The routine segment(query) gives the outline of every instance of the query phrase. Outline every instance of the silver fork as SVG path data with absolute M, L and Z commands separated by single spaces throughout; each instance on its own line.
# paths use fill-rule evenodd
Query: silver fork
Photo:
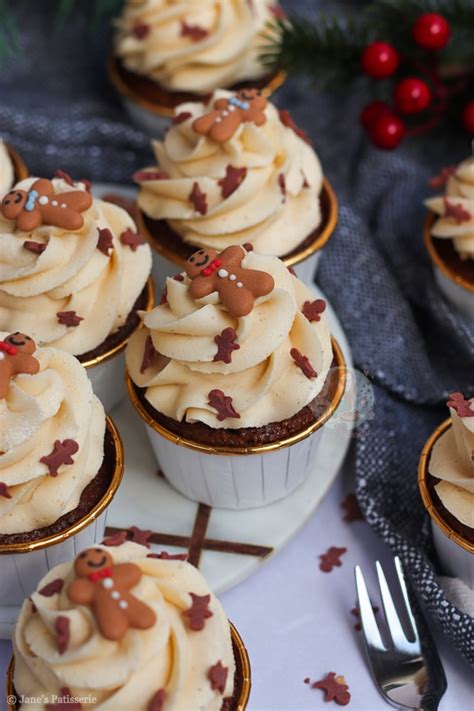
M 355 566 L 355 577 L 361 625 L 369 663 L 376 685 L 387 702 L 401 709 L 416 709 L 420 711 L 437 711 L 439 703 L 447 687 L 446 677 L 434 642 L 418 607 L 416 621 L 413 610 L 414 606 L 409 599 L 404 573 L 399 558 L 395 556 L 395 567 L 405 608 L 405 613 L 411 626 L 410 639 L 406 635 L 401 623 L 381 564 L 376 560 L 376 568 L 385 618 L 392 644 L 384 645 L 374 614 L 364 578 L 360 566 Z

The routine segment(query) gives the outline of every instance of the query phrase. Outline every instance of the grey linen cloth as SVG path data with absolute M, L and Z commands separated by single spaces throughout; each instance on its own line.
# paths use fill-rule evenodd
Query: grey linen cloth
M 422 446 L 433 429 L 447 416 L 446 399 L 452 390 L 474 396 L 474 326 L 457 315 L 445 301 L 437 288 L 422 240 L 423 198 L 430 194 L 426 180 L 443 166 L 458 162 L 470 153 L 468 137 L 444 132 L 406 142 L 392 154 L 379 151 L 369 144 L 356 121 L 365 99 L 358 87 L 342 96 L 317 93 L 301 80 L 291 79 L 279 94 L 279 105 L 290 108 L 294 118 L 310 135 L 327 174 L 337 193 L 340 205 L 339 228 L 324 250 L 317 279 L 336 310 L 350 342 L 355 364 L 369 373 L 376 393 L 375 418 L 362 424 L 356 444 L 356 478 L 358 499 L 367 521 L 403 560 L 414 588 L 433 617 L 461 654 L 474 663 L 474 620 L 451 604 L 438 580 L 438 568 L 427 518 L 417 488 L 417 463 Z M 32 173 L 50 176 L 59 167 L 75 176 L 110 182 L 128 182 L 133 171 L 151 162 L 148 136 L 130 124 L 105 76 L 105 59 L 110 43 L 110 30 L 105 26 L 92 35 L 76 17 L 55 33 L 51 1 L 16 2 L 15 8 L 22 34 L 22 51 L 15 61 L 4 67 L 0 76 L 0 134 L 23 154 Z M 312 14 L 322 3 L 295 1 L 285 3 L 288 10 Z

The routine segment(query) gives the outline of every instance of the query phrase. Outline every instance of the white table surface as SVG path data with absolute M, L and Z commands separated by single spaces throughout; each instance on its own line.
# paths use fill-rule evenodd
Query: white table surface
M 331 671 L 344 675 L 352 696 L 348 709 L 352 711 L 383 711 L 390 708 L 378 694 L 369 674 L 363 653 L 361 634 L 353 629 L 356 620 L 350 611 L 355 605 L 353 567 L 356 562 L 361 564 L 371 587 L 374 583 L 371 567 L 374 559 L 389 563 L 392 557 L 389 548 L 376 537 L 365 522 L 358 521 L 348 524 L 342 521 L 341 501 L 347 492 L 353 490 L 350 462 L 334 484 L 314 516 L 284 550 L 269 561 L 253 576 L 220 597 L 230 619 L 235 623 L 245 642 L 250 656 L 252 669 L 252 691 L 248 711 L 306 711 L 340 709 L 338 705 L 324 703 L 322 692 L 304 683 L 306 676 L 316 681 Z M 440 705 L 440 711 L 468 711 L 473 708 L 474 676 L 467 662 L 452 649 L 442 634 L 436 631 L 436 637 L 448 681 L 448 689 Z M 348 548 L 341 567 L 327 573 L 320 572 L 318 555 L 332 545 Z M 0 673 L 2 680 L 11 652 L 10 642 L 0 641 Z

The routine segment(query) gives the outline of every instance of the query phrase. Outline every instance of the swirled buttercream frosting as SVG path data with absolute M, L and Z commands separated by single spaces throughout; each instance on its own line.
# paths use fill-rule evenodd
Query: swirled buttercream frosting
M 5 143 L 0 138 L 0 197 L 10 189 L 14 181 L 14 167 L 7 150 Z

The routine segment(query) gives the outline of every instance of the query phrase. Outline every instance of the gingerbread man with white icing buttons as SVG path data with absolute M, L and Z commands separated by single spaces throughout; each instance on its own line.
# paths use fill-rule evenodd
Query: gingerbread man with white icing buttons
M 36 349 L 36 344 L 30 337 L 21 333 L 17 332 L 10 335 L 2 341 L 0 341 L 0 399 L 4 399 L 8 392 L 9 383 L 12 378 L 19 374 L 36 374 L 39 370 L 39 362 L 32 355 Z
M 100 632 L 104 638 L 113 641 L 120 641 L 129 628 L 142 629 L 152 628 L 156 621 L 156 615 L 152 609 L 129 592 L 140 581 L 142 574 L 140 568 L 132 563 L 123 563 L 115 565 L 111 555 L 102 548 L 90 548 L 79 554 L 74 563 L 74 569 L 77 577 L 70 585 L 67 591 L 68 597 L 73 603 L 90 606 L 96 620 Z
M 263 296 L 271 292 L 274 287 L 274 280 L 272 276 L 263 271 L 248 269 L 242 266 L 242 261 L 247 253 L 243 247 L 237 246 L 230 246 L 220 253 L 213 249 L 202 249 L 192 255 L 186 262 L 186 274 L 191 279 L 190 290 L 193 299 L 199 299 L 217 291 L 220 299 L 230 314 L 235 317 L 242 317 L 247 315 L 252 311 L 255 298 Z
M 70 231 L 78 230 L 84 225 L 84 220 L 81 214 L 92 205 L 92 196 L 87 191 L 69 191 L 62 193 L 55 193 L 53 183 L 46 179 L 37 179 L 28 191 L 15 188 L 5 195 L 1 204 L 1 212 L 6 219 L 15 220 L 17 229 L 23 231 L 31 231 L 41 225 L 45 224 L 61 228 Z
M 234 97 L 217 99 L 214 103 L 213 110 L 196 119 L 193 123 L 193 129 L 198 133 L 207 136 L 217 143 L 225 143 L 231 138 L 243 122 L 252 122 L 258 126 L 264 124 L 266 120 L 264 112 L 267 104 L 266 98 L 256 89 L 242 89 Z

